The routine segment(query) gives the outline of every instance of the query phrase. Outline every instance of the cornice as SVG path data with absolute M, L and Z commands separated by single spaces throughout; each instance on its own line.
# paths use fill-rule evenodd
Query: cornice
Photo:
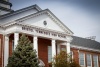
M 39 12 L 29 15 L 25 17 L 21 18 L 15 21 L 22 23 L 20 22 L 22 22 L 28 19 L 39 16 L 45 14 L 46 14 L 57 24 L 68 34 L 70 35 L 74 34 L 69 32 L 70 30 L 68 28 L 67 29 L 63 23 L 62 25 L 62 22 L 57 19 L 52 15 L 48 9 L 44 9 L 46 10 L 43 10 Z
M 7 4 L 5 5 L 10 5 L 11 8 L 12 4 L 9 2 L 2 0 L 0 0 L 0 3 Z
M 3 10 L 10 12 L 14 12 L 12 11 L 14 10 L 3 7 L 0 6 L 0 9 Z
M 47 9 L 50 14 L 52 14 L 52 18 L 53 17 L 56 19 L 58 19 L 56 20 L 62 24 L 59 25 L 64 26 L 65 31 L 67 28 L 68 30 L 67 31 L 69 30 L 72 35 L 73 34 L 74 34 L 67 26 L 56 17 L 49 9 Z M 68 32 L 68 33 L 69 33 L 69 32 Z
M 71 45 L 71 48 L 75 48 L 81 50 L 85 50 L 89 51 L 100 52 L 100 50 L 91 48 L 83 47 L 81 46 Z
M 0 19 L 14 15 L 28 10 L 33 9 L 35 8 L 36 10 L 41 11 L 43 10 L 38 6 L 36 4 L 25 8 L 24 8 L 14 11 L 4 15 L 0 16 Z
M 63 25 L 62 22 L 60 22 L 57 18 L 56 20 L 55 15 L 54 17 L 48 9 L 46 9 L 41 11 L 40 11 L 36 13 L 26 16 L 22 18 L 18 19 L 13 22 L 10 22 L 3 25 L 7 27 L 10 25 L 10 26 L 14 24 L 15 23 L 21 23 L 26 20 L 31 18 L 36 17 L 41 15 L 46 14 L 57 24 L 67 33 L 65 34 L 71 35 L 73 34 L 69 32 L 70 30 Z
M 68 35 L 64 32 L 53 30 L 40 27 L 32 25 L 24 24 L 19 23 L 15 23 L 15 25 L 23 26 L 32 28 L 40 30 L 47 31 L 55 33 L 62 34 L 67 36 Z
M 18 23 L 14 21 L 12 22 L 11 22 L 2 26 L 2 27 L 4 30 L 7 29 L 7 28 L 15 25 L 28 27 L 37 29 L 41 30 L 45 31 L 43 30 L 47 31 L 60 34 L 62 35 L 62 34 L 66 36 L 71 36 L 69 35 L 64 32 L 53 30 L 49 29 L 36 26 L 27 24 Z

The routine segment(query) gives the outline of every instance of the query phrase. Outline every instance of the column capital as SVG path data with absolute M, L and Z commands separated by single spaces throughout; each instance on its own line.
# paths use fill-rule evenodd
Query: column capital
M 52 43 L 56 43 L 56 40 L 54 39 L 52 39 Z
M 9 40 L 9 36 L 5 35 L 5 41 L 8 41 Z
M 38 40 L 38 37 L 37 36 L 33 36 L 34 40 Z

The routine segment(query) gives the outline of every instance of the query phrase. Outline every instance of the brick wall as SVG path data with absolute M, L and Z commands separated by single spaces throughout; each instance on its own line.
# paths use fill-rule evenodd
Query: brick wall
M 45 63 L 45 67 L 49 67 L 48 62 L 48 46 L 51 46 L 51 41 L 46 39 L 39 38 L 38 41 L 38 46 L 39 58 L 40 59 Z
M 80 49 L 80 50 L 76 48 L 71 48 L 71 51 L 73 51 L 73 56 L 75 60 L 75 61 L 79 63 L 79 52 L 81 52 L 85 54 L 85 56 L 88 54 L 90 54 L 92 57 L 92 62 L 93 60 L 93 55 L 97 55 L 100 56 L 100 52 L 91 51 L 87 50 L 84 50 Z M 87 60 L 86 62 L 87 58 L 85 57 L 85 61 L 86 67 L 87 67 Z M 99 67 L 100 67 L 100 61 L 98 61 L 99 65 Z M 92 67 L 94 67 L 93 62 L 92 63 Z M 99 60 L 99 59 L 98 58 L 98 60 Z
M 3 36 L 4 35 L 0 34 L 1 43 L 0 48 L 1 46 L 0 51 L 0 67 L 2 67 L 2 59 L 3 61 L 2 57 L 3 59 L 2 54 L 3 50 L 2 52 L 3 48 Z

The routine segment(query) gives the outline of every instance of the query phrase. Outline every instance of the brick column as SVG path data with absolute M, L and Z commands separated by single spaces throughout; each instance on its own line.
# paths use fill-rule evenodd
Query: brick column
M 8 63 L 9 51 L 9 36 L 5 35 L 5 39 L 4 52 L 4 67 L 6 67 Z

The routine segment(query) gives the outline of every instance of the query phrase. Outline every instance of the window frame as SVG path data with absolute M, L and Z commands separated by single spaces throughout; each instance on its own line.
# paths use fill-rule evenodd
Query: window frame
M 52 53 L 52 46 L 48 46 L 48 59 L 48 63 L 52 62 Z M 50 52 L 51 50 L 50 54 L 49 53 L 49 47 L 51 49 Z M 50 57 L 51 59 L 50 61 L 49 57 Z M 51 55 L 51 57 L 49 56 L 49 55 Z
M 98 64 L 99 60 L 98 62 L 98 55 L 93 55 L 93 63 L 94 67 L 95 67 L 94 62 L 94 56 L 96 56 L 97 57 L 96 61 L 97 63 L 97 67 L 99 66 L 99 62 Z
M 85 53 L 83 52 L 79 52 L 79 65 L 80 63 L 80 54 L 83 54 L 84 61 L 84 65 L 80 65 L 80 66 L 85 67 Z
M 92 66 L 92 58 L 91 54 L 86 54 L 86 61 L 88 62 L 87 59 L 87 55 L 90 55 L 91 66 L 88 66 L 88 64 L 87 62 L 87 67 L 93 67 Z

